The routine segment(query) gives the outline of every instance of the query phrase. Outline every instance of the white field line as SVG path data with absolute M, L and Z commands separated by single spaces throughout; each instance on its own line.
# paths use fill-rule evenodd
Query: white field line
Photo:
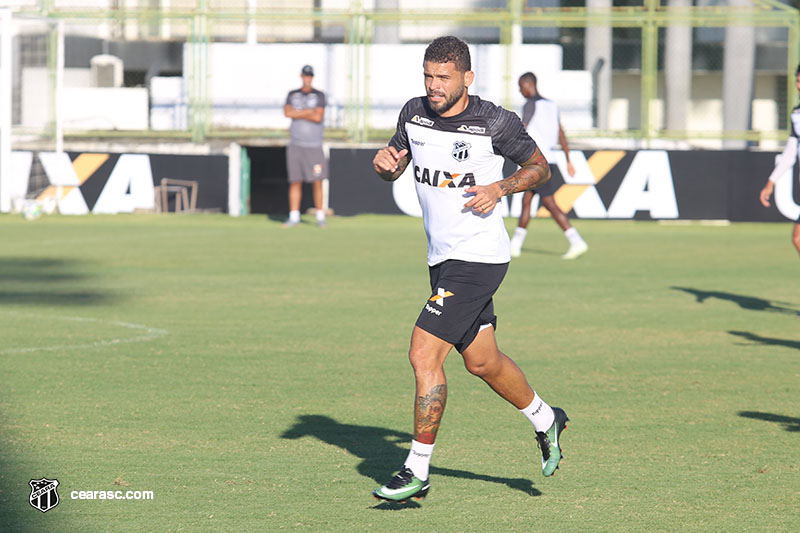
M 41 320 L 58 320 L 88 323 L 97 323 L 121 327 L 140 333 L 132 337 L 107 339 L 95 341 L 90 343 L 50 345 L 4 349 L 0 348 L 0 355 L 38 352 L 43 351 L 57 351 L 94 348 L 98 347 L 151 341 L 167 334 L 167 330 L 160 328 L 155 328 L 139 324 L 117 321 L 106 321 L 93 318 L 62 316 L 50 316 L 25 313 L 16 313 L 8 311 L 0 311 L 0 313 L 10 315 L 20 315 L 32 317 Z

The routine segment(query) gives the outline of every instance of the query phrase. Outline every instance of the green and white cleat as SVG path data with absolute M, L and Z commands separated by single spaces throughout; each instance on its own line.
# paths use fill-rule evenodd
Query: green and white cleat
M 536 432 L 537 441 L 542 453 L 542 472 L 544 476 L 548 477 L 554 474 L 562 457 L 562 453 L 560 445 L 560 434 L 567 427 L 566 423 L 569 419 L 563 409 L 557 407 L 553 407 L 554 417 L 554 421 L 550 428 L 545 432 Z
M 413 475 L 412 471 L 408 467 L 404 466 L 399 473 L 392 478 L 387 484 L 373 491 L 373 495 L 377 498 L 390 501 L 403 502 L 411 497 L 419 499 L 423 498 L 427 495 L 430 485 L 428 480 L 421 480 Z

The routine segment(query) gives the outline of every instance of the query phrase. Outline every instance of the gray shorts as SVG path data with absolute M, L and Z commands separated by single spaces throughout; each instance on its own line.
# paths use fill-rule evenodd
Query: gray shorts
M 289 145 L 287 148 L 287 162 L 288 178 L 290 183 L 301 182 L 312 182 L 328 178 L 328 164 L 321 146 L 313 147 L 297 146 Z

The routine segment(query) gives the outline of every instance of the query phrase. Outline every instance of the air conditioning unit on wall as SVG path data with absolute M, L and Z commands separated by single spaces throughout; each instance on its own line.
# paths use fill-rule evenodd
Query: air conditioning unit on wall
M 121 59 L 112 55 L 103 54 L 92 57 L 90 61 L 91 71 L 91 81 L 93 87 L 121 87 L 123 83 L 123 63 Z

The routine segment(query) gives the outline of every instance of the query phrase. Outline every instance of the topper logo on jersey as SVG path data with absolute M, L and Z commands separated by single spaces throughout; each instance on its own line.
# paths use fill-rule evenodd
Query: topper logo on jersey
M 475 134 L 485 134 L 486 131 L 485 127 L 475 126 L 461 125 L 458 129 L 458 131 Z
M 471 144 L 464 141 L 459 140 L 454 142 L 453 146 L 452 155 L 455 160 L 459 162 L 463 162 L 469 159 L 470 153 Z
M 474 186 L 476 185 L 474 174 L 470 172 L 465 174 L 451 173 L 446 171 L 436 170 L 431 171 L 427 168 L 421 167 L 414 165 L 414 178 L 419 183 L 441 188 L 462 188 Z M 460 181 L 457 181 L 460 176 Z
M 434 121 L 424 117 L 420 117 L 419 115 L 414 115 L 411 120 L 411 122 L 418 124 L 423 126 L 430 127 L 434 125 Z

